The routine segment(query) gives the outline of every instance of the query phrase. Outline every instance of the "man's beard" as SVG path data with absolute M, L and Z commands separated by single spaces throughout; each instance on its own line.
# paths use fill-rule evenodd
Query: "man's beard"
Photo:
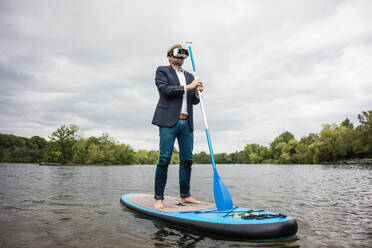
M 183 64 L 183 60 L 176 60 L 171 63 L 177 66 L 182 66 Z

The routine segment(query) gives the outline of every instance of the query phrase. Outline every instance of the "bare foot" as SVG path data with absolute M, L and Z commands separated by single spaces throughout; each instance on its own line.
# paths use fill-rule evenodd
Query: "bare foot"
M 164 208 L 163 203 L 163 201 L 161 200 L 155 200 L 154 207 L 156 209 L 163 209 Z
M 181 202 L 184 203 L 199 204 L 200 204 L 200 201 L 198 201 L 192 198 L 193 197 L 190 197 L 186 198 L 181 198 Z

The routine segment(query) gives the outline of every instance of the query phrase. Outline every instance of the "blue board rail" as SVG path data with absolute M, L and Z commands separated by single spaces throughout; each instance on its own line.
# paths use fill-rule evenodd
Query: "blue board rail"
M 296 220 L 292 216 L 280 215 L 278 213 L 239 207 L 236 207 L 229 211 L 219 211 L 215 208 L 192 211 L 164 212 L 148 208 L 135 203 L 131 200 L 131 196 L 138 196 L 141 194 L 131 193 L 122 196 L 120 200 L 122 204 L 130 209 L 140 213 L 175 225 L 198 230 L 203 232 L 249 240 L 262 241 L 284 239 L 294 236 L 297 232 L 298 228 Z M 270 218 L 250 218 L 251 214 L 248 214 L 249 218 L 244 218 L 248 213 L 257 213 L 256 216 L 267 216 Z

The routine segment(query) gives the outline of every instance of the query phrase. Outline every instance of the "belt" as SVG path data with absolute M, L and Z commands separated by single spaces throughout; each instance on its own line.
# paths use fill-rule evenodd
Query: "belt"
M 181 114 L 180 117 L 180 119 L 187 120 L 188 118 L 188 116 L 186 115 Z

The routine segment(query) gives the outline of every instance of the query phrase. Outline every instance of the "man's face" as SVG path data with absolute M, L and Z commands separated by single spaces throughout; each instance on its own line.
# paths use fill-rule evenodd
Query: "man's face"
M 184 59 L 182 58 L 177 58 L 170 56 L 168 56 L 168 58 L 171 64 L 174 65 L 178 66 L 182 66 L 184 62 Z

